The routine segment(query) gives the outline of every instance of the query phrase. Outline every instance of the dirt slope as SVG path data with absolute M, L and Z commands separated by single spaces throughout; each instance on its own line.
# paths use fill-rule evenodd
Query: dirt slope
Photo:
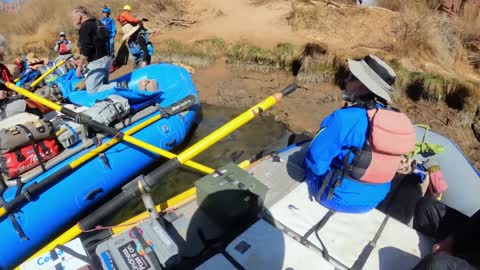
M 270 47 L 280 42 L 303 42 L 306 37 L 293 31 L 285 19 L 290 10 L 290 5 L 288 1 L 283 1 L 268 5 L 253 5 L 247 0 L 197 0 L 190 3 L 189 12 L 198 15 L 199 22 L 189 29 L 181 31 L 174 31 L 165 33 L 161 38 L 173 38 L 187 41 L 192 40 L 214 37 L 218 37 L 229 41 L 248 40 L 260 46 Z

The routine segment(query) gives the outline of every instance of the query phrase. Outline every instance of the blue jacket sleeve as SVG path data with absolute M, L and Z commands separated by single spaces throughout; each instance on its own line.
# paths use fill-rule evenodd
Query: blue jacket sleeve
M 334 113 L 333 113 L 322 121 L 319 131 L 313 140 L 307 153 L 305 160 L 306 167 L 311 169 L 316 175 L 321 175 L 325 174 L 330 166 L 333 159 L 341 153 L 345 133 L 341 131 L 343 130 L 343 121 Z
M 111 38 L 115 38 L 116 34 L 116 27 L 115 22 L 112 18 L 110 21 L 111 25 L 111 33 L 110 31 Z

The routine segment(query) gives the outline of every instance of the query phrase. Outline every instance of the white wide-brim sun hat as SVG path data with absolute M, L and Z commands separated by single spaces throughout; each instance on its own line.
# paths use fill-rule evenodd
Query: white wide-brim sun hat
M 379 58 L 373 55 L 370 55 L 358 61 L 348 59 L 348 64 L 350 72 L 360 81 L 373 93 L 379 97 L 390 103 L 392 102 L 391 95 L 393 91 L 392 85 L 394 84 L 396 76 L 395 72 L 389 65 Z
M 124 24 L 126 25 L 122 26 L 122 30 L 124 34 L 122 38 L 122 42 L 123 42 L 129 39 L 134 33 L 140 29 L 140 25 L 132 26 L 134 25 L 128 24 Z

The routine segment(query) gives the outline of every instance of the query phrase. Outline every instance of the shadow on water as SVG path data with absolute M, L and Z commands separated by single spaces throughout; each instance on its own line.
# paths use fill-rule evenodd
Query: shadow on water
M 253 156 L 281 138 L 287 136 L 288 132 L 284 125 L 273 120 L 273 117 L 261 116 L 251 121 L 194 158 L 195 161 L 213 168 L 218 168 L 235 159 L 237 163 Z M 176 150 L 175 153 L 179 153 L 187 147 L 192 145 L 244 111 L 226 107 L 202 104 L 202 114 L 203 118 L 194 132 L 190 139 L 183 148 Z M 156 203 L 160 203 L 184 191 L 193 186 L 193 182 L 201 177 L 202 174 L 185 168 L 181 168 L 164 179 L 161 184 L 154 188 L 152 195 Z M 137 198 L 121 209 L 111 218 L 109 218 L 108 223 L 115 224 L 124 220 L 145 210 L 140 198 Z M 148 174 L 148 170 L 161 165 L 163 161 L 159 161 L 144 172 Z

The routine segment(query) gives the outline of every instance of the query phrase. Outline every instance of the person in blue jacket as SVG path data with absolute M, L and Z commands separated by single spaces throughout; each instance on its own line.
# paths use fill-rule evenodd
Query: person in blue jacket
M 341 173 L 345 168 L 345 157 L 350 153 L 352 148 L 361 149 L 364 145 L 368 135 L 369 121 L 366 111 L 367 106 L 382 108 L 386 107 L 391 101 L 392 86 L 396 77 L 394 70 L 378 57 L 370 55 L 360 61 L 348 60 L 350 75 L 344 80 L 345 85 L 341 94 L 343 99 L 352 104 L 335 111 L 323 120 L 319 131 L 310 146 L 304 161 L 306 172 L 306 181 L 308 185 L 310 195 L 327 208 L 334 211 L 354 213 L 366 212 L 374 208 L 383 200 L 390 189 L 390 182 L 379 184 L 372 184 L 353 179 Z M 331 181 L 333 178 L 341 178 L 340 181 Z
M 109 39 L 110 47 L 110 55 L 112 56 L 115 54 L 114 49 L 114 43 L 117 31 L 116 32 L 115 20 L 110 17 L 111 11 L 107 6 L 104 6 L 103 10 L 102 11 L 103 15 L 102 22 L 106 27 L 110 34 L 110 41 Z

